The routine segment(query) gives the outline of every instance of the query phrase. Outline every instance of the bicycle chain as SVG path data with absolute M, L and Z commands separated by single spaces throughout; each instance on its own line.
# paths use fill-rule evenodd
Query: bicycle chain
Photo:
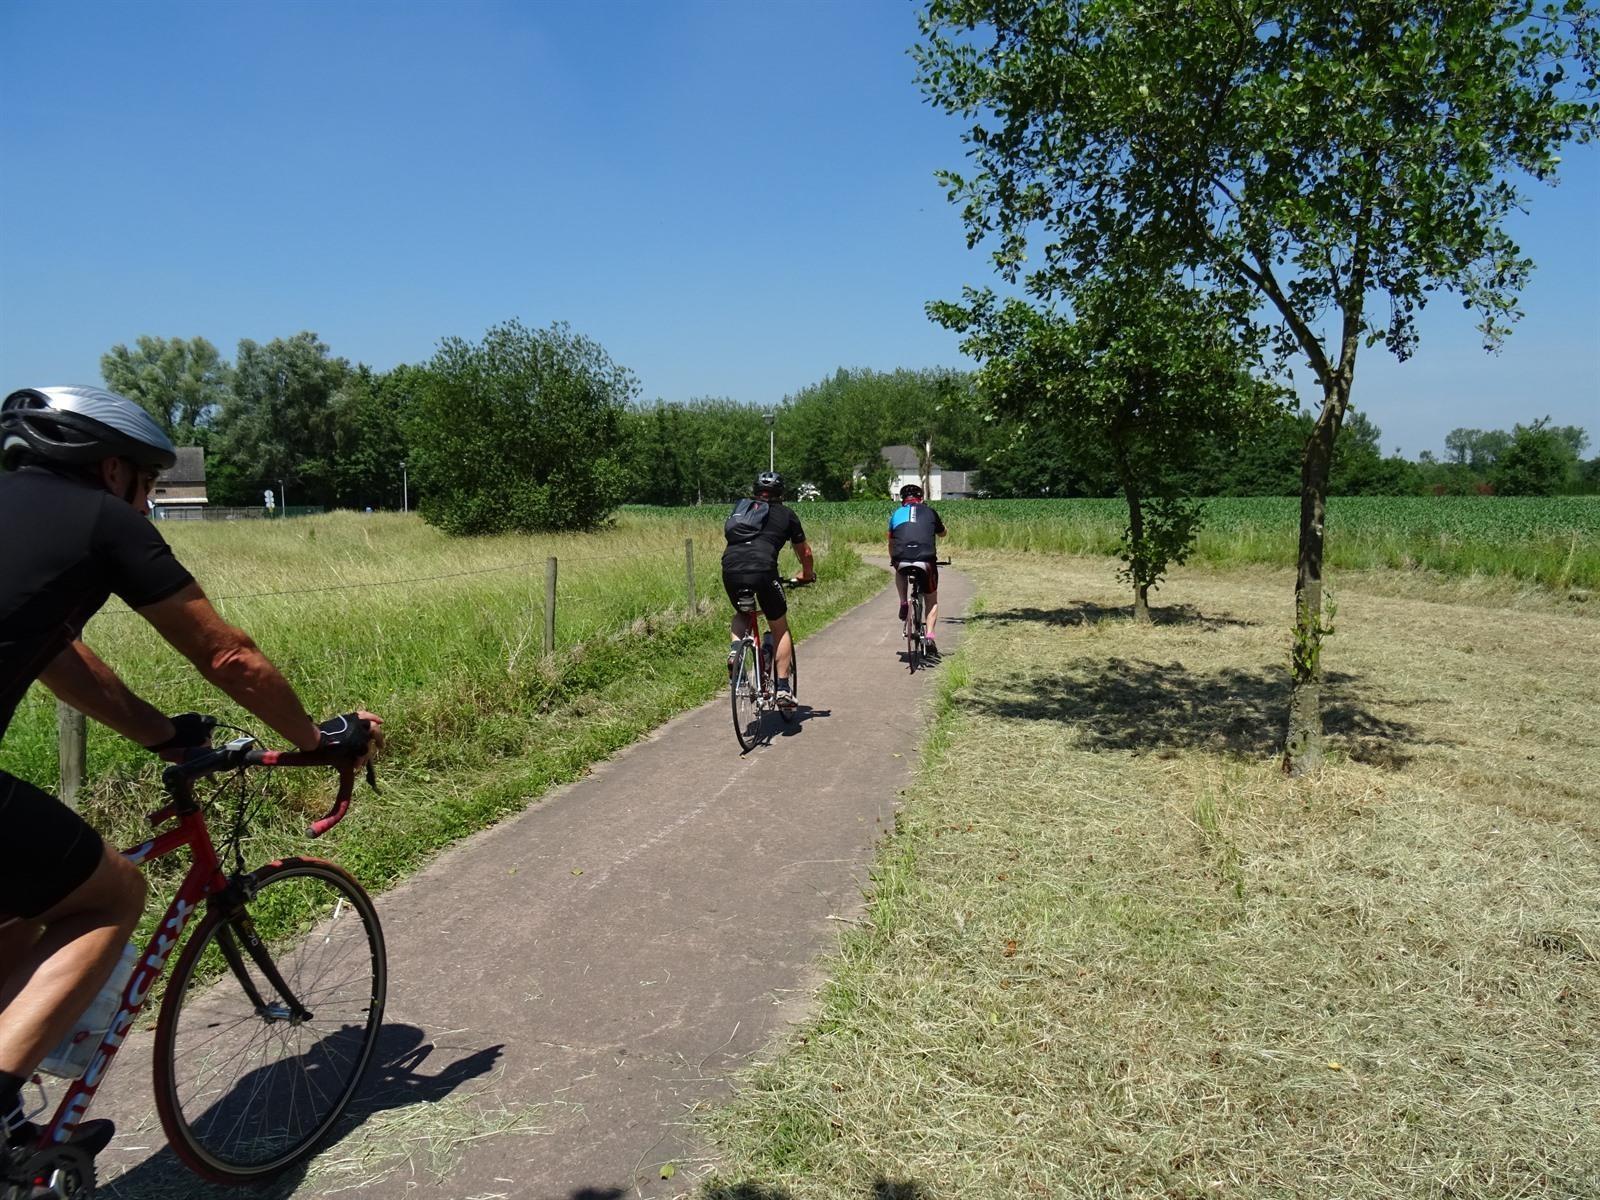
M 8 1167 L 0 1200 L 91 1200 L 96 1195 L 94 1161 L 79 1148 L 69 1145 L 54 1145 L 37 1150 Z

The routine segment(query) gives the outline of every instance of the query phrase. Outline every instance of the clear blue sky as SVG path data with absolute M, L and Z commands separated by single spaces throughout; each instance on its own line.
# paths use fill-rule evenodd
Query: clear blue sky
M 208 338 L 231 360 L 240 337 L 264 341 L 310 328 L 338 354 L 383 369 L 428 358 L 443 335 L 472 338 L 511 316 L 535 326 L 565 319 L 638 374 L 646 399 L 717 395 L 767 404 L 841 367 L 962 365 L 954 336 L 926 321 L 923 303 L 992 279 L 932 176 L 937 167 L 961 165 L 960 126 L 926 106 L 912 80 L 916 6 L 908 0 L 828 2 L 451 2 L 85 3 L 80 0 L 4 0 L 0 23 L 9 76 L 0 108 L 0 387 L 97 380 L 100 354 L 141 334 Z M 1445 297 L 1425 314 L 1421 352 L 1404 366 L 1371 349 L 1358 372 L 1355 399 L 1383 428 L 1385 450 L 1437 448 L 1454 426 L 1502 427 L 1546 413 L 1600 435 L 1600 150 L 1572 149 L 1559 189 L 1530 185 L 1533 211 L 1513 228 L 1540 267 L 1523 300 L 1528 315 L 1499 357 L 1482 353 L 1469 314 Z

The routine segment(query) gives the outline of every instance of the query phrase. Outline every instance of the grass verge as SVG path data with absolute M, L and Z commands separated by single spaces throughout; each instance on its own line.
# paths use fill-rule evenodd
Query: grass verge
M 727 603 L 720 586 L 719 555 L 702 539 L 695 565 L 697 605 L 687 606 L 683 536 L 678 528 L 617 529 L 585 537 L 447 540 L 413 518 L 342 513 L 286 522 L 177 526 L 167 530 L 180 554 L 223 608 L 267 649 L 316 712 L 366 706 L 386 717 L 390 745 L 380 765 L 380 794 L 360 789 L 348 819 L 322 843 L 304 839 L 306 819 L 325 810 L 333 786 L 328 774 L 310 771 L 251 773 L 257 812 L 243 858 L 251 865 L 294 852 L 334 858 L 375 891 L 407 877 L 441 848 L 516 811 L 726 685 Z M 199 707 L 251 726 L 132 614 L 111 607 L 91 624 L 85 638 L 142 694 L 169 711 Z M 143 816 L 160 806 L 159 761 L 100 727 L 91 725 L 88 785 L 79 799 L 85 815 L 110 841 L 129 846 L 149 836 Z M 846 547 L 820 543 L 817 585 L 793 595 L 790 624 L 802 638 L 884 586 L 883 576 Z M 49 787 L 55 782 L 55 701 L 35 686 L 5 737 L 0 767 Z M 541 655 L 545 558 L 559 558 L 557 654 Z M 176 855 L 151 865 L 152 907 L 166 899 L 185 865 Z
M 874 872 L 866 919 L 843 939 L 814 1017 L 746 1077 L 735 1101 L 711 1119 L 723 1163 L 706 1200 L 895 1197 L 1427 1198 L 1600 1196 L 1600 852 L 1600 698 L 1593 622 L 1549 613 L 1515 613 L 1343 587 L 1340 631 L 1327 650 L 1334 761 L 1313 780 L 1286 781 L 1273 763 L 1282 717 L 1286 579 L 1275 574 L 1186 572 L 1186 608 L 1143 630 L 1115 613 L 1121 595 L 1097 563 L 973 554 L 962 559 L 987 597 L 945 682 L 926 767 Z

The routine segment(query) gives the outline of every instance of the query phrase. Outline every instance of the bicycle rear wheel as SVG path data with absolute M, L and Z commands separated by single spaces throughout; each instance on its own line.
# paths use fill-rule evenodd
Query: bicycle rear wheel
M 907 658 L 909 671 L 914 673 L 921 664 L 923 648 L 924 625 L 923 598 L 920 589 L 916 589 L 912 596 L 908 616 L 907 639 Z
M 743 751 L 750 751 L 759 742 L 761 719 L 756 646 L 747 641 L 743 647 L 739 665 L 731 687 L 732 716 L 736 735 Z
M 216 900 L 178 956 L 160 1013 L 154 1042 L 157 1111 L 172 1148 L 197 1174 L 224 1183 L 255 1183 L 269 1179 L 310 1155 L 330 1132 L 358 1085 L 377 1042 L 386 996 L 386 952 L 381 927 L 369 896 L 345 870 L 320 860 L 290 858 L 255 871 L 243 905 Z

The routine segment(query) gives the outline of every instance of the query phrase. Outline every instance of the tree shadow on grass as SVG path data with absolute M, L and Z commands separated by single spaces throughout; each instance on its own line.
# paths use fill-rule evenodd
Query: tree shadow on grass
M 1120 657 L 1101 662 L 1079 664 L 1063 673 L 1016 673 L 968 688 L 958 703 L 974 711 L 1013 720 L 1054 721 L 1078 726 L 1085 747 L 1145 753 L 1199 749 L 1259 760 L 1281 752 L 1291 689 L 1285 670 L 1225 668 L 1210 672 L 1192 672 L 1177 662 L 1166 664 Z M 1393 770 L 1411 760 L 1404 747 L 1438 743 L 1414 723 L 1377 714 L 1370 705 L 1379 699 L 1386 709 L 1419 707 L 1431 701 L 1401 701 L 1375 695 L 1370 684 L 1353 674 L 1332 672 L 1324 676 L 1323 713 L 1325 730 L 1332 746 L 1356 761 Z
M 704 1200 L 795 1200 L 794 1194 L 785 1188 L 749 1182 L 734 1184 L 710 1184 L 702 1192 Z M 932 1200 L 931 1194 L 921 1185 L 913 1181 L 894 1181 L 881 1176 L 872 1183 L 863 1200 Z
M 1132 621 L 1132 606 L 1110 606 L 1086 601 L 1048 609 L 1027 606 L 986 611 L 973 619 L 974 623 L 1010 624 L 1028 622 L 1064 627 L 1090 625 L 1109 620 Z M 1208 616 L 1192 605 L 1182 604 L 1150 608 L 1152 624 L 1163 626 L 1193 626 L 1207 632 L 1225 629 L 1258 626 L 1260 622 L 1223 615 Z

